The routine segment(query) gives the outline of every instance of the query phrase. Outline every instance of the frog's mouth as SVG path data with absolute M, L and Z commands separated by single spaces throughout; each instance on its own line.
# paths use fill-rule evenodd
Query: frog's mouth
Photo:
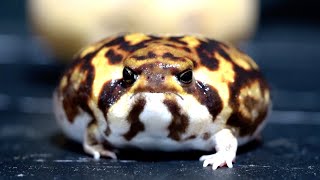
M 164 93 L 156 92 L 140 92 L 138 93 L 134 93 L 134 94 L 130 96 L 130 100 L 131 99 L 136 96 L 144 96 L 144 94 L 159 94 L 170 95 L 168 96 L 172 95 L 177 97 L 181 99 L 181 100 L 185 100 L 184 99 L 180 94 L 173 92 L 162 92 Z

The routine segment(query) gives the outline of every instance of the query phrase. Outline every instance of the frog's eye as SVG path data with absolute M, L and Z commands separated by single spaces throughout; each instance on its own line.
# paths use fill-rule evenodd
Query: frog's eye
M 123 70 L 123 77 L 124 81 L 128 84 L 133 84 L 136 80 L 138 76 L 131 68 L 127 67 L 126 66 Z
M 184 71 L 177 75 L 178 80 L 183 83 L 185 84 L 189 84 L 191 83 L 193 78 L 193 74 L 191 69 L 188 69 Z

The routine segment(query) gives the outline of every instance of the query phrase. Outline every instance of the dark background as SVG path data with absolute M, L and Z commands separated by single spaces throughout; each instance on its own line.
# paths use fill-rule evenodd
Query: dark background
M 96 162 L 82 152 L 81 146 L 68 140 L 61 134 L 56 125 L 51 110 L 51 94 L 60 74 L 64 67 L 60 64 L 56 64 L 54 58 L 31 33 L 26 16 L 25 1 L 17 0 L 2 0 L 0 4 L 0 177 L 20 177 L 35 178 L 48 177 L 61 179 L 68 178 L 107 178 L 142 178 L 155 177 L 160 179 L 169 178 L 197 177 L 204 178 L 212 177 L 235 178 L 303 178 L 314 179 L 320 177 L 320 140 L 320 83 L 319 78 L 320 56 L 320 7 L 317 0 L 262 0 L 259 25 L 254 38 L 240 47 L 257 61 L 270 84 L 272 88 L 273 106 L 273 114 L 269 117 L 270 122 L 263 133 L 263 142 L 256 142 L 249 146 L 240 149 L 237 162 L 233 169 L 223 168 L 213 172 L 208 168 L 203 168 L 197 160 L 197 153 L 190 153 L 185 156 L 174 154 L 160 154 L 155 160 L 153 154 L 146 156 L 139 156 L 139 151 L 136 160 L 110 161 L 106 159 Z M 130 159 L 130 153 L 123 153 L 123 159 Z M 170 160 L 166 157 L 178 157 Z

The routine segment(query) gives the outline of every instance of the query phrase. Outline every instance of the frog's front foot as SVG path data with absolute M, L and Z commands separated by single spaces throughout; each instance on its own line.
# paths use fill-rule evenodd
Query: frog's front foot
M 205 155 L 200 157 L 200 161 L 204 161 L 203 163 L 203 167 L 207 167 L 209 164 L 212 165 L 212 169 L 215 170 L 219 167 L 225 166 L 226 165 L 230 168 L 234 167 L 233 166 L 233 164 L 232 164 L 235 158 L 235 153 L 229 153 L 217 152 L 217 153 L 210 155 Z
M 101 144 L 91 145 L 84 143 L 86 144 L 83 144 L 84 151 L 89 154 L 93 156 L 96 160 L 100 159 L 101 156 L 113 159 L 117 159 L 117 157 L 115 153 L 109 150 L 105 149 L 105 147 Z
M 204 162 L 203 163 L 203 167 L 207 167 L 208 165 L 212 165 L 212 169 L 215 170 L 219 167 L 225 166 L 226 165 L 230 168 L 234 167 L 233 166 L 233 161 L 235 160 L 237 148 L 237 140 L 229 129 L 223 129 L 216 134 L 214 138 L 216 144 L 215 148 L 217 152 L 214 154 L 201 156 L 199 160 Z
M 99 131 L 97 125 L 93 122 L 97 122 L 95 121 L 91 121 L 94 123 L 89 123 L 84 136 L 83 147 L 84 151 L 89 154 L 93 156 L 96 160 L 100 159 L 101 156 L 113 159 L 117 159 L 117 157 L 115 153 L 111 150 L 110 150 L 103 145 L 103 142 L 101 142 L 101 138 L 99 138 Z

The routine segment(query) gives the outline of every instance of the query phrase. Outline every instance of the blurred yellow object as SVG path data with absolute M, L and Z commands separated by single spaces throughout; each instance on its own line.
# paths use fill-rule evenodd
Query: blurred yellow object
M 29 0 L 28 5 L 28 9 L 32 26 L 35 32 L 43 37 L 52 48 L 59 59 L 71 59 L 72 55 L 85 45 L 98 40 L 104 37 L 123 32 L 140 32 L 152 34 L 199 34 L 222 41 L 234 43 L 247 39 L 252 35 L 255 30 L 258 17 L 259 0 L 90 0 L 70 0 L 66 1 L 52 0 Z

